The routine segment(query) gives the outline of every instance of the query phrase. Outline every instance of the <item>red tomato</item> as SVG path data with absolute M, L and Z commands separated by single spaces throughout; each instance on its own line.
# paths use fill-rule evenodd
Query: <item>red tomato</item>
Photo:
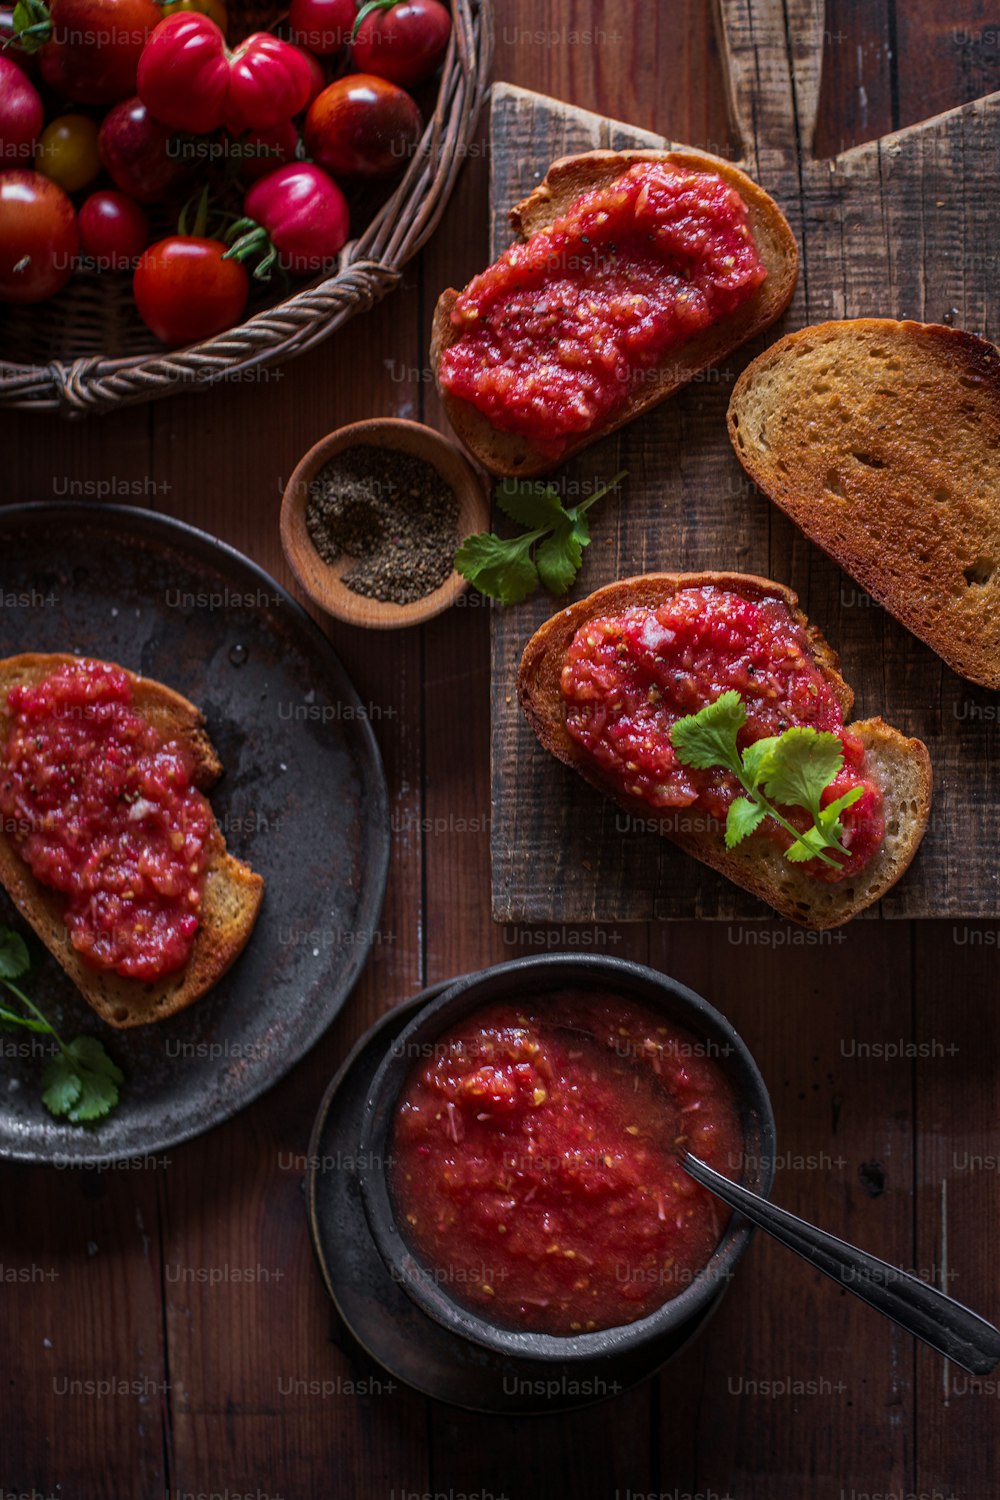
M 262 254 L 254 275 L 266 280 L 275 258 L 282 269 L 297 275 L 313 274 L 332 262 L 348 238 L 350 221 L 348 204 L 341 190 L 320 168 L 310 163 L 297 163 L 277 169 L 253 185 L 244 201 L 245 220 L 237 226 L 243 231 L 230 253 L 237 258 Z
M 400 171 L 407 163 L 421 134 L 422 122 L 419 108 L 408 93 L 386 80 L 368 74 L 353 74 L 334 81 L 314 102 L 305 118 L 304 137 L 307 152 L 316 162 L 335 176 L 380 177 Z
M 206 15 L 180 12 L 162 21 L 144 50 L 138 69 L 138 93 L 155 117 L 174 128 L 204 134 L 225 125 L 235 133 L 248 129 L 265 129 L 292 118 L 304 108 L 314 80 L 311 64 L 297 47 L 267 33 L 255 33 L 230 52 L 221 29 Z
M 133 296 L 141 318 L 161 342 L 174 347 L 202 341 L 233 326 L 242 316 L 248 298 L 249 282 L 245 269 L 235 260 L 225 258 L 227 246 L 218 240 L 192 236 L 174 236 L 157 242 L 143 253 L 133 279 Z
M 0 52 L 0 161 L 5 166 L 28 165 L 32 161 L 34 144 L 42 126 L 44 116 L 43 107 L 38 92 L 19 66 L 9 57 Z
M 83 252 L 95 263 L 92 269 L 121 271 L 134 269 L 136 261 L 148 243 L 149 227 L 145 212 L 137 202 L 122 192 L 103 190 L 89 196 L 79 210 L 79 229 Z
M 318 55 L 330 55 L 349 45 L 358 13 L 358 6 L 354 0 L 291 0 L 288 17 L 292 38 L 299 45 Z
M 359 12 L 360 18 L 352 46 L 352 61 L 360 71 L 377 75 L 407 87 L 419 85 L 432 75 L 444 58 L 451 32 L 451 16 L 440 0 L 370 0 Z
M 278 167 L 294 161 L 299 140 L 297 128 L 290 120 L 267 130 L 250 131 L 232 143 L 232 154 L 237 159 L 240 177 L 246 182 L 253 182 L 271 173 Z
M 64 286 L 72 273 L 79 248 L 79 236 L 76 214 L 70 199 L 56 183 L 36 172 L 24 170 L 0 171 L 0 302 L 35 303 L 52 296 Z
M 28 0 L 28 27 L 37 38 L 36 26 L 49 27 L 39 52 L 42 79 L 56 92 L 76 102 L 91 104 L 111 104 L 135 92 L 137 64 L 150 34 L 161 20 L 161 12 L 154 0 L 49 0 Z
M 154 118 L 138 97 L 122 101 L 109 112 L 99 128 L 99 150 L 102 163 L 117 187 L 145 204 L 159 201 L 188 174 L 193 163 L 182 155 L 182 144 L 176 140 L 171 130 Z

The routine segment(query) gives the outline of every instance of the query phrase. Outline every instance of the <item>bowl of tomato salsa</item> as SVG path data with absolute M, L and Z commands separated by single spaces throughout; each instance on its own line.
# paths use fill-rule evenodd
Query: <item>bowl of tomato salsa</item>
M 684 1149 L 765 1197 L 772 1186 L 775 1131 L 769 1095 L 751 1055 L 727 1019 L 695 993 L 658 971 L 608 957 L 553 955 L 509 962 L 463 978 L 422 1008 L 392 1043 L 373 1079 L 364 1118 L 358 1178 L 371 1235 L 392 1277 L 424 1312 L 455 1334 L 508 1356 L 564 1361 L 627 1353 L 689 1325 L 709 1308 L 729 1283 L 753 1229 L 687 1175 L 678 1162 Z

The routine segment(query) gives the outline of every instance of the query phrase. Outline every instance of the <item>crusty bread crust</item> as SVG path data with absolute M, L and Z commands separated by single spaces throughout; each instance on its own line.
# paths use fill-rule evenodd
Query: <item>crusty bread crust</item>
M 194 1002 L 212 988 L 243 950 L 251 934 L 263 895 L 264 879 L 227 851 L 223 834 L 215 822 L 211 836 L 199 928 L 187 967 L 152 984 L 89 968 L 74 949 L 62 918 L 66 899 L 37 881 L 20 855 L 14 837 L 0 828 L 0 882 L 18 909 L 100 1017 L 113 1027 L 124 1029 L 165 1019 Z M 128 672 L 134 693 L 133 706 L 153 723 L 165 741 L 183 741 L 194 755 L 194 784 L 204 792 L 217 780 L 223 769 L 205 731 L 203 716 L 194 705 L 167 686 Z M 6 694 L 16 685 L 38 682 L 75 658 L 64 654 L 27 653 L 0 661 L 0 743 L 5 749 L 11 726 Z
M 525 437 L 495 429 L 475 407 L 439 387 L 442 403 L 457 437 L 481 465 L 493 474 L 525 477 L 547 472 L 576 452 L 652 408 L 774 322 L 790 303 L 798 275 L 798 250 L 790 228 L 774 200 L 748 176 L 730 162 L 701 151 L 686 149 L 666 152 L 645 150 L 617 152 L 596 150 L 553 162 L 543 182 L 509 212 L 512 227 L 526 240 L 564 213 L 581 194 L 611 183 L 637 161 L 659 161 L 690 170 L 715 172 L 739 193 L 747 207 L 751 232 L 768 273 L 764 282 L 738 310 L 671 351 L 607 421 L 570 441 L 557 460 L 543 454 Z M 448 288 L 437 301 L 432 327 L 431 362 L 437 379 L 442 353 L 461 336 L 450 319 L 459 292 Z
M 690 828 L 691 817 L 671 817 L 668 809 L 659 813 L 641 798 L 624 794 L 606 779 L 567 730 L 560 678 L 568 648 L 578 629 L 590 619 L 620 613 L 633 606 L 655 606 L 682 589 L 715 586 L 749 599 L 780 598 L 806 633 L 812 655 L 847 717 L 853 705 L 853 693 L 840 674 L 838 656 L 799 609 L 797 596 L 783 585 L 751 575 L 707 572 L 649 574 L 612 583 L 554 616 L 535 633 L 525 647 L 518 676 L 519 701 L 542 746 L 647 826 L 654 818 L 660 831 L 686 851 L 765 901 L 786 918 L 813 929 L 827 929 L 843 924 L 883 896 L 908 867 L 926 829 L 933 783 L 929 755 L 922 741 L 908 738 L 878 718 L 849 725 L 865 744 L 867 765 L 883 791 L 886 831 L 882 849 L 858 876 L 832 884 L 816 880 L 788 861 L 771 841 L 754 835 L 732 851 L 725 848 L 721 828 Z
M 728 414 L 729 434 L 738 457 L 750 477 L 805 533 L 957 673 L 988 688 L 1000 689 L 1000 350 L 983 338 L 941 325 L 873 318 L 830 322 L 806 328 L 777 341 L 747 367 L 734 387 Z

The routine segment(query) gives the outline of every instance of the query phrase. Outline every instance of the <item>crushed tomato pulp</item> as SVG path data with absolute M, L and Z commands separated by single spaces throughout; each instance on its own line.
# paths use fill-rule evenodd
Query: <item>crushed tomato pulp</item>
M 0 809 L 21 855 L 39 881 L 67 897 L 64 918 L 74 948 L 89 966 L 141 980 L 155 980 L 187 963 L 199 924 L 204 877 L 214 820 L 206 799 L 191 785 L 192 759 L 179 744 L 164 742 L 151 722 L 133 708 L 132 684 L 122 668 L 84 658 L 65 665 L 37 684 L 14 686 L 6 696 L 12 718 L 0 788 Z
M 818 879 L 834 882 L 860 870 L 882 846 L 884 827 L 881 790 L 866 773 L 862 741 L 844 729 L 840 704 L 812 656 L 806 634 L 782 600 L 763 596 L 754 600 L 711 586 L 681 590 L 656 607 L 633 607 L 619 615 L 592 619 L 578 630 L 568 650 L 561 677 L 568 733 L 580 744 L 618 793 L 640 798 L 654 809 L 689 810 L 724 823 L 731 800 L 741 791 L 734 776 L 723 769 L 695 770 L 678 761 L 669 733 L 676 720 L 696 712 L 731 688 L 740 693 L 748 719 L 739 736 L 739 747 L 799 724 L 838 735 L 843 745 L 843 768 L 821 797 L 823 806 L 860 784 L 865 794 L 841 815 L 848 858 L 837 855 L 835 867 L 814 858 L 797 867 Z M 787 849 L 792 837 L 769 816 L 758 831 Z M 803 831 L 812 820 L 802 809 L 784 808 L 788 821 Z
M 574 434 L 587 432 L 623 406 L 647 370 L 666 352 L 735 311 L 765 279 L 766 270 L 753 241 L 743 200 L 720 176 L 659 163 L 640 162 L 609 185 L 586 192 L 563 215 L 523 244 L 515 244 L 460 293 L 450 316 L 458 337 L 442 355 L 439 374 L 444 389 L 475 406 L 494 426 L 527 438 L 556 458 Z
M 726 1209 L 681 1170 L 675 1152 L 688 1148 L 729 1177 L 739 1176 L 743 1140 L 731 1087 L 705 1044 L 632 1000 L 597 992 L 562 992 L 486 1007 L 448 1033 L 404 1084 L 395 1118 L 390 1182 L 404 1237 L 450 1296 L 502 1326 L 566 1336 L 634 1322 L 683 1291 L 712 1257 L 728 1217 Z

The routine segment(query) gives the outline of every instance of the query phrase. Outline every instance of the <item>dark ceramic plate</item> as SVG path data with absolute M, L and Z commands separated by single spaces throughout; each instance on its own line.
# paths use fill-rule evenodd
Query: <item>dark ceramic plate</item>
M 424 1313 L 390 1274 L 367 1225 L 358 1179 L 359 1147 L 368 1089 L 388 1047 L 421 1007 L 458 981 L 452 980 L 428 989 L 383 1016 L 359 1041 L 325 1092 L 313 1128 L 308 1152 L 307 1199 L 314 1249 L 337 1316 L 339 1345 L 354 1359 L 385 1371 L 423 1394 L 466 1409 L 487 1413 L 553 1414 L 609 1399 L 649 1376 L 681 1351 L 711 1318 L 725 1290 L 702 1313 L 671 1334 L 626 1357 L 596 1359 L 585 1368 L 504 1356 L 456 1336 Z
M 245 1106 L 281 1078 L 327 1029 L 358 978 L 380 918 L 389 854 L 388 802 L 380 758 L 367 715 L 325 635 L 276 582 L 234 549 L 183 523 L 136 508 L 74 503 L 0 508 L 0 658 L 23 651 L 74 652 L 112 660 L 171 685 L 200 707 L 225 770 L 210 799 L 231 850 L 264 876 L 266 887 L 260 916 L 244 954 L 211 993 L 180 1014 L 153 1026 L 118 1032 L 101 1023 L 47 954 L 31 981 L 32 995 L 64 1034 L 98 1034 L 127 1076 L 119 1108 L 95 1129 L 59 1124 L 41 1106 L 38 1083 L 45 1051 L 28 1033 L 0 1032 L 0 1157 L 34 1162 L 85 1163 L 155 1153 L 197 1135 Z M 0 925 L 16 920 L 12 906 L 0 891 Z

